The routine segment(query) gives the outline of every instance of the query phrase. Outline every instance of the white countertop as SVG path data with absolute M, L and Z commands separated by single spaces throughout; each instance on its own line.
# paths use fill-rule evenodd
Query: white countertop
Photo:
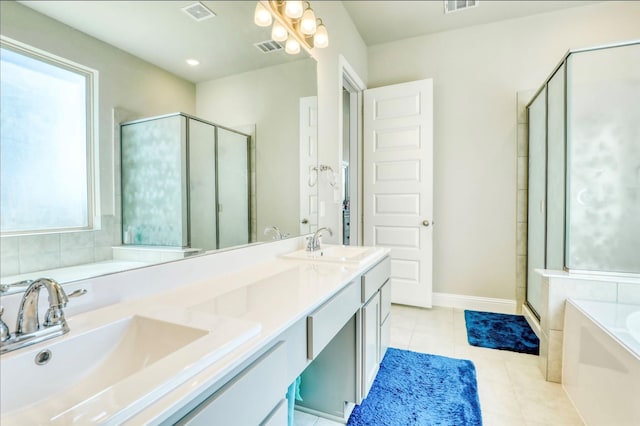
M 142 410 L 127 419 L 112 416 L 107 412 L 112 405 L 106 398 L 114 398 L 113 394 L 96 395 L 89 403 L 78 401 L 78 405 L 68 408 L 63 417 L 57 419 L 56 424 L 74 424 L 87 423 L 87 419 L 100 418 L 100 422 L 112 422 L 120 424 L 154 424 L 166 419 L 169 415 L 218 381 L 268 345 L 281 333 L 324 303 L 355 278 L 388 254 L 388 250 L 380 249 L 369 261 L 359 264 L 342 264 L 326 262 L 300 261 L 280 258 L 252 266 L 236 272 L 220 275 L 145 298 L 115 304 L 69 318 L 70 333 L 58 339 L 63 339 L 88 329 L 132 315 L 153 313 L 153 318 L 159 318 L 160 313 L 167 312 L 167 319 L 171 320 L 172 313 L 188 313 L 192 325 L 198 326 L 196 318 L 227 317 L 241 321 L 253 330 L 252 336 L 227 354 L 200 365 L 197 372 L 181 379 L 181 383 L 175 383 L 159 396 L 148 396 L 131 411 Z M 28 406 L 29 424 L 51 424 L 51 418 L 62 408 L 53 403 L 39 403 Z M 23 412 L 12 412 L 2 417 L 2 425 L 23 424 L 26 419 Z M 23 350 L 19 350 L 3 355 L 3 359 Z M 185 355 L 184 364 L 194 361 Z M 85 412 L 100 409 L 101 413 Z M 46 342 L 31 347 L 43 346 Z M 77 422 L 72 419 L 83 419 Z

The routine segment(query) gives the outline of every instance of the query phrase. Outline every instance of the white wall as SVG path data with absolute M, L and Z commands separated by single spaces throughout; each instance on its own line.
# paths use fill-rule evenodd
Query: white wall
M 329 36 L 329 46 L 324 49 L 315 49 L 315 54 L 318 60 L 318 121 L 319 125 L 318 136 L 319 145 L 318 152 L 320 164 L 328 165 L 335 171 L 340 172 L 339 158 L 341 153 L 339 143 L 341 136 L 341 118 L 339 112 L 342 101 L 342 71 L 340 67 L 339 58 L 341 54 L 366 85 L 367 79 L 367 48 L 346 10 L 340 1 L 317 1 L 312 4 L 316 15 L 322 19 L 328 30 Z M 334 190 L 328 185 L 326 180 L 321 180 L 319 186 L 319 203 L 324 205 L 324 216 L 320 206 L 321 214 L 319 221 L 319 226 L 329 226 L 335 231 L 332 239 L 327 236 L 322 239 L 327 242 L 337 243 L 342 241 L 341 237 L 338 232 L 341 219 L 341 199 L 334 200 Z
M 2 276 L 102 260 L 111 258 L 111 246 L 120 244 L 120 229 L 119 180 L 114 172 L 119 161 L 114 143 L 113 109 L 118 108 L 129 113 L 128 120 L 180 111 L 194 114 L 195 110 L 195 85 L 120 50 L 17 3 L 2 1 L 0 5 L 1 31 L 3 35 L 89 67 L 99 71 L 98 113 L 100 173 L 100 200 L 102 216 L 102 230 L 97 232 L 83 232 L 2 238 Z
M 568 49 L 584 47 L 640 38 L 640 2 L 604 2 L 597 4 L 398 41 L 369 47 L 369 88 L 426 78 L 434 79 L 434 281 L 434 292 L 515 300 L 516 275 L 516 91 L 538 88 Z
M 312 59 L 306 59 L 197 84 L 196 106 L 197 116 L 221 125 L 239 129 L 244 125 L 255 124 L 256 134 L 256 165 L 257 237 L 259 241 L 270 240 L 271 235 L 265 237 L 263 232 L 266 227 L 277 226 L 282 232 L 299 236 L 299 101 L 301 97 L 317 95 L 316 74 L 316 62 Z

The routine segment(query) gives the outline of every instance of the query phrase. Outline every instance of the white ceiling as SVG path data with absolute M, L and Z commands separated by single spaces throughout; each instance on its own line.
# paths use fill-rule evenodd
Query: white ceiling
M 256 1 L 200 1 L 218 16 L 197 22 L 180 9 L 193 3 L 197 0 L 176 1 L 21 1 L 20 3 L 94 37 L 128 52 L 192 82 L 200 82 L 309 57 L 303 53 L 293 56 L 282 51 L 264 54 L 252 45 L 270 39 L 270 28 L 261 28 L 252 23 Z M 201 61 L 198 67 L 190 67 L 184 61 L 191 58 Z
M 252 44 L 270 39 L 270 29 L 257 27 L 252 21 L 256 1 L 200 1 L 216 13 L 216 17 L 199 22 L 194 21 L 179 9 L 197 1 L 49 1 L 21 1 L 20 3 L 154 64 L 192 82 L 199 82 L 308 57 L 304 54 L 292 56 L 282 52 L 262 54 Z M 342 1 L 367 45 L 372 45 L 431 33 L 518 17 L 597 2 L 593 1 L 479 1 L 479 6 L 445 15 L 443 1 L 359 1 Z M 197 67 L 190 67 L 184 61 L 189 58 L 197 59 L 202 63 Z
M 595 3 L 600 1 L 527 1 L 523 0 L 511 1 L 496 1 L 480 0 L 477 6 L 447 14 L 444 13 L 444 0 L 416 1 L 356 1 L 342 1 L 355 24 L 363 39 L 368 46 L 444 31 L 547 12 Z

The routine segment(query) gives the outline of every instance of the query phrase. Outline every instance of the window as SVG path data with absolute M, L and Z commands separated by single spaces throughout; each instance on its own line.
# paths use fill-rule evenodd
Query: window
M 66 230 L 92 229 L 95 212 L 93 175 L 94 153 L 93 145 L 94 85 L 98 72 L 2 37 L 0 46 L 0 229 L 5 235 Z

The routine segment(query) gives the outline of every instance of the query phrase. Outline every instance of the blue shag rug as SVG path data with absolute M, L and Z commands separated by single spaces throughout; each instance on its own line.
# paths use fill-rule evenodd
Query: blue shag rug
M 361 404 L 355 407 L 346 425 L 352 426 L 443 425 L 441 426 L 482 425 L 482 420 L 478 395 L 475 369 L 474 364 L 470 361 L 389 348 L 386 353 L 368 396 Z
M 470 345 L 481 347 L 504 350 L 536 355 L 539 355 L 539 340 L 527 322 L 524 316 L 466 310 L 464 310 L 468 341 Z

